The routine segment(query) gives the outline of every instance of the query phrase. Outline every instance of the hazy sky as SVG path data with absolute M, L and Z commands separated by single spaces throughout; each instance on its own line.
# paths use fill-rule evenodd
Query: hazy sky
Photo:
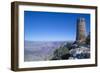
M 86 26 L 87 34 L 90 30 L 90 14 L 81 14 L 71 13 L 67 13 L 51 12 L 44 12 L 24 11 L 24 39 L 30 41 L 64 41 L 75 40 L 76 38 L 76 26 L 77 22 L 76 24 L 78 18 L 81 17 L 85 18 L 86 22 Z

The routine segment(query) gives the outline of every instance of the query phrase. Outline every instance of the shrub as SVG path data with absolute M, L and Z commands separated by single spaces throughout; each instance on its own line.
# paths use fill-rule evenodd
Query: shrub
M 59 48 L 55 50 L 53 55 L 54 55 L 52 59 L 53 60 L 62 59 L 63 56 L 69 53 L 69 52 L 68 48 L 62 47 Z

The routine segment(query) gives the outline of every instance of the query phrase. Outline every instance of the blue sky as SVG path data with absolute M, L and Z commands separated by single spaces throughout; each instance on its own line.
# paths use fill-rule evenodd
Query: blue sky
M 45 12 L 29 11 L 24 11 L 24 40 L 33 41 L 74 41 L 76 38 L 76 26 L 77 22 L 76 24 L 78 18 L 80 17 L 85 18 L 86 22 L 86 31 L 87 33 L 90 32 L 90 14 L 81 14 L 77 13 L 79 14 L 73 13 L 67 13 L 51 12 Z

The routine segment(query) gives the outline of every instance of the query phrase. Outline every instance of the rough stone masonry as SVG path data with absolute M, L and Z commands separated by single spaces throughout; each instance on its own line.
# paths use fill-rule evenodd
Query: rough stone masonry
M 78 18 L 77 20 L 77 24 L 76 37 L 76 41 L 77 43 L 81 43 L 85 42 L 86 38 L 86 32 L 85 23 L 85 19 L 83 18 Z

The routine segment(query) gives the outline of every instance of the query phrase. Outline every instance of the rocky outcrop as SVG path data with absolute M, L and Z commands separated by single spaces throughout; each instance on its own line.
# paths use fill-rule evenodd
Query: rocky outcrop
M 87 45 L 82 45 L 76 48 L 71 49 L 69 52 L 69 54 L 70 54 L 72 55 L 68 58 L 71 59 L 83 59 L 90 58 L 90 47 Z
M 75 42 L 67 43 L 61 47 L 56 49 L 53 54 L 52 58 L 50 59 L 54 60 L 58 60 L 71 59 L 85 59 L 90 58 L 90 43 L 89 45 L 90 41 L 90 36 L 87 36 L 87 39 L 83 42 L 79 43 L 78 41 L 78 44 L 75 40 Z

